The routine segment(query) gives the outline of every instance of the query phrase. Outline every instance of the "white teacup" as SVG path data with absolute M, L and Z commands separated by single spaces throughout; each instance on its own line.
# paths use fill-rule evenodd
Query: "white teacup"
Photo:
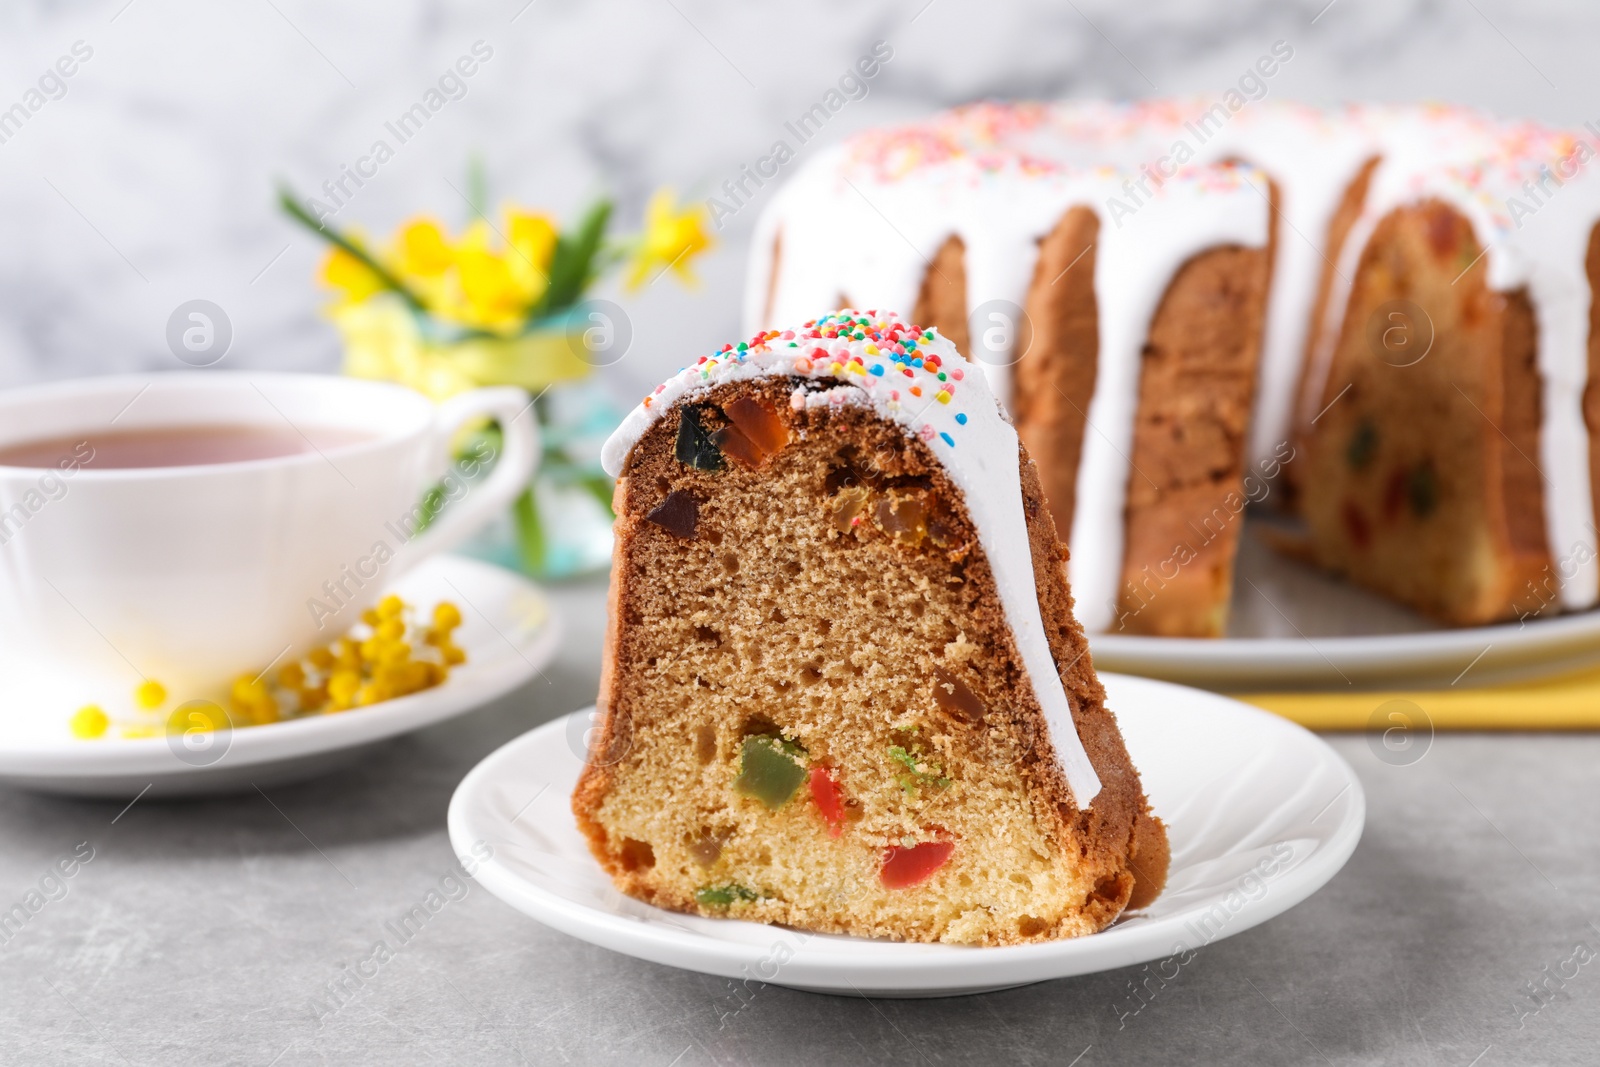
M 54 468 L 0 466 L 0 661 L 62 672 L 81 690 L 87 678 L 158 679 L 177 701 L 211 694 L 242 673 L 255 673 L 344 633 L 398 575 L 430 554 L 453 546 L 507 506 L 530 478 L 538 456 L 538 431 L 527 395 L 516 388 L 481 389 L 439 404 L 399 385 L 328 376 L 205 371 L 81 380 L 0 392 L 0 450 L 23 442 L 156 428 L 228 426 L 334 430 L 346 443 L 277 457 L 211 465 L 96 469 L 93 459 L 67 453 Z M 455 497 L 431 525 L 417 533 L 421 495 L 446 475 L 452 434 L 481 415 L 497 418 L 504 429 L 503 450 L 489 476 L 473 483 L 454 476 Z

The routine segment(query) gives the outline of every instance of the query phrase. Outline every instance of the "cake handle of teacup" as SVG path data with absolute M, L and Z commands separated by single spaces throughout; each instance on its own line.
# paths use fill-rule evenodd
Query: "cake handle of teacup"
M 507 508 L 529 483 L 540 457 L 540 436 L 536 413 L 527 393 L 518 387 L 503 386 L 471 390 L 447 399 L 438 406 L 434 429 L 436 453 L 448 457 L 449 445 L 459 429 L 482 416 L 499 421 L 503 443 L 489 476 L 480 481 L 459 480 L 465 490 L 456 499 L 448 499 L 445 507 L 426 529 L 406 543 L 396 555 L 396 575 L 436 553 L 454 547 Z

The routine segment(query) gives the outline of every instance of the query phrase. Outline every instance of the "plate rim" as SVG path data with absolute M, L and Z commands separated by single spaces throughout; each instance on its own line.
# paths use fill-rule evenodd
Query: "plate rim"
M 545 619 L 526 643 L 513 645 L 517 655 L 460 682 L 388 700 L 355 714 L 314 716 L 235 730 L 226 757 L 214 763 L 194 767 L 173 759 L 165 737 L 62 740 L 8 745 L 0 738 L 0 781 L 16 778 L 89 781 L 134 774 L 166 779 L 214 772 L 221 767 L 240 768 L 340 751 L 403 734 L 466 713 L 517 687 L 548 664 L 558 650 L 565 631 L 546 590 L 522 574 L 474 558 L 446 553 L 430 558 L 385 587 L 390 588 L 429 568 L 478 571 L 537 595 L 549 608 Z
M 1206 909 L 1195 906 L 1149 924 L 1111 928 L 1086 937 L 1015 946 L 977 947 L 852 939 L 881 946 L 884 951 L 804 962 L 798 950 L 784 963 L 790 971 L 761 982 L 848 995 L 840 980 L 858 995 L 887 992 L 918 995 L 950 995 L 1073 976 L 1143 963 L 1169 956 L 1175 929 Z M 523 879 L 493 856 L 480 862 L 474 876 L 494 896 L 535 921 L 581 940 L 640 959 L 729 978 L 751 978 L 749 968 L 781 938 L 829 936 L 751 922 L 749 926 L 773 931 L 773 941 L 757 943 L 712 938 L 681 927 L 654 924 L 602 912 Z M 1217 703 L 1269 730 L 1278 730 L 1314 745 L 1346 782 L 1329 806 L 1350 794 L 1341 824 L 1301 864 L 1273 882 L 1274 891 L 1236 912 L 1224 930 L 1205 945 L 1240 933 L 1280 915 L 1315 894 L 1344 867 L 1363 835 L 1367 806 L 1364 788 L 1350 764 L 1323 739 L 1284 718 L 1218 694 L 1155 679 L 1102 671 L 1112 703 L 1117 693 L 1147 686 L 1191 702 Z M 446 819 L 451 848 L 464 857 L 482 837 L 467 810 L 486 781 L 546 735 L 565 730 L 573 717 L 592 713 L 592 706 L 555 718 L 504 743 L 472 767 L 452 795 Z M 948 960 L 936 958 L 930 950 L 956 953 Z M 679 914 L 655 908 L 673 919 Z M 959 958 L 958 973 L 948 973 Z
M 1493 646 L 1503 661 L 1484 668 L 1483 675 L 1526 667 L 1568 665 L 1575 668 L 1596 661 L 1595 638 L 1600 637 L 1600 608 L 1519 622 L 1388 634 L 1341 635 L 1309 637 L 1223 638 L 1169 637 L 1101 633 L 1088 635 L 1092 655 L 1116 671 L 1160 672 L 1169 680 L 1235 681 L 1241 684 L 1388 680 L 1410 676 L 1426 682 L 1436 670 L 1458 669 Z M 1338 672 L 1349 672 L 1350 678 L 1337 678 Z

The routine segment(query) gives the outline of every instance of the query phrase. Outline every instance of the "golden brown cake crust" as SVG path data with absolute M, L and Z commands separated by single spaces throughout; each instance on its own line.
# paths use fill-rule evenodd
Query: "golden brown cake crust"
M 1245 443 L 1254 401 L 1272 249 L 1267 248 L 1219 247 L 1186 262 L 1171 282 L 1154 319 L 1144 353 L 1127 496 L 1124 559 L 1116 629 L 1139 634 L 1217 637 L 1224 632 L 1232 590 L 1234 563 L 1246 505 L 1244 474 Z
M 722 385 L 668 411 L 637 442 L 618 481 L 615 561 L 599 707 L 603 718 L 572 807 L 597 859 L 624 892 L 675 910 L 721 915 L 686 889 L 676 840 L 643 836 L 664 817 L 639 798 L 638 783 L 655 774 L 671 803 L 700 803 L 720 832 L 713 862 L 737 863 L 756 838 L 714 799 L 743 726 L 732 720 L 755 709 L 787 722 L 817 757 L 860 783 L 856 753 L 829 746 L 830 700 L 855 700 L 877 683 L 883 703 L 893 703 L 903 681 L 810 635 L 817 629 L 848 645 L 877 639 L 884 662 L 904 662 L 897 644 L 960 619 L 959 636 L 946 629 L 943 664 L 983 695 L 988 715 L 965 729 L 933 724 L 929 735 L 953 768 L 966 767 L 973 796 L 1006 796 L 980 789 L 1020 774 L 1031 824 L 1045 853 L 1032 860 L 1058 909 L 1042 917 L 963 906 L 923 921 L 914 903 L 859 887 L 850 908 L 784 900 L 781 891 L 742 907 L 740 916 L 822 930 L 909 939 L 1001 944 L 1094 932 L 1113 921 L 1130 899 L 1151 900 L 1165 878 L 1165 831 L 1150 812 L 1092 667 L 1083 633 L 1072 617 L 1064 558 L 1033 464 L 1022 455 L 1023 498 L 1041 611 L 1081 740 L 1103 784 L 1087 813 L 1076 806 L 1042 721 L 962 496 L 926 445 L 861 406 L 791 408 L 787 400 L 799 380 L 779 377 Z M 851 456 L 889 499 L 911 494 L 932 502 L 943 528 L 940 545 L 908 551 L 875 527 L 817 539 L 817 516 L 827 515 L 828 456 Z M 761 469 L 694 470 L 677 461 L 673 448 L 685 409 L 716 423 L 718 410 L 742 397 L 783 413 L 793 440 Z M 890 558 L 905 580 L 845 596 L 827 569 Z M 698 500 L 697 537 L 677 537 L 646 517 L 675 492 Z M 676 702 L 713 723 L 713 736 L 696 732 L 699 765 L 670 746 L 694 720 L 669 709 Z M 770 603 L 791 614 L 758 635 L 766 641 L 763 665 L 754 664 L 755 636 L 742 621 Z M 802 507 L 749 518 L 753 500 L 804 499 L 816 495 L 815 514 Z M 862 826 L 893 825 L 893 814 L 863 785 Z M 828 848 L 798 815 L 780 824 L 790 839 Z M 960 810 L 936 809 L 938 823 L 962 827 Z M 780 855 L 769 870 L 774 885 L 787 885 Z M 1012 754 L 992 768 L 983 763 L 984 752 Z M 846 555 L 800 559 L 833 545 Z M 748 547 L 765 530 L 766 559 Z M 730 545 L 744 546 L 741 558 L 729 560 Z M 1077 903 L 1058 905 L 1067 889 Z
M 936 329 L 954 344 L 958 351 L 971 358 L 971 351 L 967 317 L 967 283 L 965 267 L 965 244 L 959 236 L 952 235 L 943 242 L 928 266 L 918 297 L 911 314 L 912 320 Z
M 1015 386 L 1011 406 L 1018 434 L 1032 455 L 1042 458 L 1040 476 L 1057 531 L 1070 534 L 1076 502 L 1076 485 L 1089 407 L 1097 379 L 1099 320 L 1094 284 L 1099 220 L 1093 209 L 1074 207 L 1040 243 L 1039 257 L 1026 301 L 1025 330 L 1017 340 L 1022 355 L 1013 370 Z
M 1125 521 L 1125 544 L 1115 628 L 1123 632 L 1177 636 L 1220 636 L 1225 627 L 1238 540 L 1243 526 L 1245 440 L 1256 389 L 1274 237 L 1262 248 L 1222 246 L 1195 255 L 1174 274 L 1152 320 L 1143 356 Z M 1012 409 L 1018 434 L 1037 460 L 1057 531 L 1071 532 L 1079 464 L 1098 369 L 1098 315 L 1094 285 L 1098 217 L 1087 207 L 1075 207 L 1043 239 L 1016 340 Z M 963 242 L 952 236 L 928 266 L 913 319 L 931 324 L 968 354 Z

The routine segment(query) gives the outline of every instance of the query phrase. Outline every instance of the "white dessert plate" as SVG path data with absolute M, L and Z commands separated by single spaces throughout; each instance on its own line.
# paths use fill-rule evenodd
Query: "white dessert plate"
M 441 686 L 339 714 L 323 715 L 217 733 L 215 743 L 200 755 L 186 749 L 177 737 L 73 739 L 65 726 L 75 703 L 50 691 L 50 679 L 29 679 L 0 665 L 0 784 L 68 795 L 125 797 L 222 793 L 305 778 L 351 761 L 372 744 L 467 712 L 525 683 L 555 654 L 561 630 L 538 586 L 505 569 L 457 556 L 443 555 L 428 559 L 391 588 L 411 604 L 430 605 L 446 599 L 456 604 L 464 618 L 454 637 L 468 657 Z
M 1363 789 L 1348 764 L 1316 736 L 1280 718 L 1221 696 L 1152 680 L 1107 674 L 1101 675 L 1154 809 L 1169 827 L 1173 861 L 1167 888 L 1153 904 L 1094 936 L 1048 943 L 994 948 L 903 943 L 808 933 L 781 927 L 671 913 L 619 894 L 592 858 L 569 809 L 594 709 L 586 709 L 526 733 L 488 756 L 460 783 L 448 811 L 449 837 L 458 855 L 488 856 L 474 875 L 491 893 L 547 926 L 603 947 L 642 959 L 731 978 L 846 995 L 926 997 L 975 993 L 1175 957 L 1169 966 L 1184 967 L 1204 945 L 1269 920 L 1316 892 L 1344 865 L 1361 837 L 1366 809 Z
M 1220 640 L 1100 634 L 1089 635 L 1096 667 L 1221 689 L 1247 689 L 1397 685 L 1418 686 L 1487 684 L 1590 666 L 1600 660 L 1600 611 L 1558 615 L 1554 605 L 1534 618 L 1492 626 L 1447 628 L 1390 601 L 1278 554 L 1260 540 L 1254 523 L 1247 523 L 1240 543 L 1228 631 Z

